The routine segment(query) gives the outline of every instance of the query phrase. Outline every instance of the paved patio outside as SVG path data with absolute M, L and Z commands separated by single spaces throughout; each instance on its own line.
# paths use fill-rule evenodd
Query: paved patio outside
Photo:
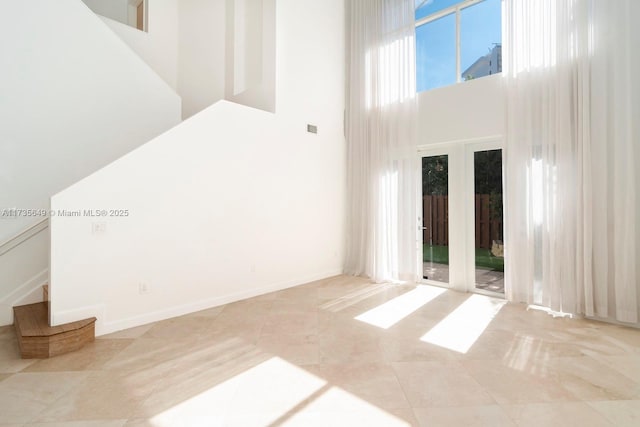
M 476 268 L 476 288 L 499 293 L 504 293 L 504 272 L 480 268 Z M 423 265 L 423 276 L 428 278 L 430 280 L 447 283 L 449 282 L 449 267 L 447 264 L 443 264 L 430 262 L 425 262 Z

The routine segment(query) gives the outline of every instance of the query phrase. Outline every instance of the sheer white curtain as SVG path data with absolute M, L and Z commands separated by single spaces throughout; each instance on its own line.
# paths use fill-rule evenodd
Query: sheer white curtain
M 638 272 L 640 233 L 635 221 L 640 217 L 640 198 L 636 196 L 639 183 L 638 165 L 640 144 L 638 128 L 640 94 L 637 74 L 639 46 L 637 0 L 504 0 L 504 72 L 507 93 L 506 190 L 505 204 L 506 224 L 506 281 L 508 298 L 546 306 L 554 310 L 634 323 L 638 322 L 640 283 Z
M 416 208 L 417 194 L 416 113 L 414 0 L 346 0 L 347 22 L 347 175 L 348 179 L 347 254 L 344 270 L 349 274 L 366 275 L 377 281 L 414 280 L 417 276 L 417 220 Z

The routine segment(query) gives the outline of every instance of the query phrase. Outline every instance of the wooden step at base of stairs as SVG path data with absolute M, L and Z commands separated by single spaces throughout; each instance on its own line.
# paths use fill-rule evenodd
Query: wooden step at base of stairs
M 93 342 L 95 338 L 95 317 L 57 326 L 49 326 L 48 319 L 48 301 L 32 304 L 14 307 L 14 324 L 22 358 L 26 359 L 37 358 L 41 359 L 55 356 L 78 350 L 88 343 Z

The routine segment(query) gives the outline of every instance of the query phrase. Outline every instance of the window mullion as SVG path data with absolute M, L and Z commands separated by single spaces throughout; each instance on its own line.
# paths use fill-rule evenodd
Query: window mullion
M 455 4 L 439 11 L 426 16 L 415 21 L 415 26 L 417 27 L 439 19 L 450 14 L 454 14 L 456 10 L 461 10 L 469 7 L 486 0 L 462 0 L 460 4 Z

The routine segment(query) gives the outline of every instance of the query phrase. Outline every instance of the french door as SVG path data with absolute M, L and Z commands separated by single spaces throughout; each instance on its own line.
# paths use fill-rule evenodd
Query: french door
M 467 263 L 469 268 L 468 281 L 471 285 L 470 290 L 482 293 L 504 295 L 504 255 L 503 226 L 504 222 L 503 205 L 503 169 L 502 150 L 499 142 L 469 144 L 466 148 L 466 159 L 467 217 Z
M 502 193 L 503 185 L 502 162 L 502 150 L 499 142 L 449 144 L 437 149 L 421 149 L 421 188 L 418 218 L 420 258 L 422 262 L 422 277 L 425 282 L 455 289 L 499 296 L 504 294 L 504 254 Z

